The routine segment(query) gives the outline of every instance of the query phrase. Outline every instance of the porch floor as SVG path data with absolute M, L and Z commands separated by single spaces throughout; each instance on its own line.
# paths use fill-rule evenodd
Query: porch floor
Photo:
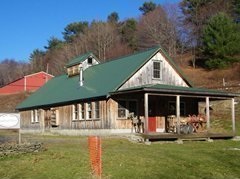
M 168 141 L 177 140 L 199 140 L 216 139 L 230 139 L 234 137 L 234 135 L 230 133 L 201 133 L 185 134 L 167 133 L 163 133 L 153 132 L 155 133 L 142 134 L 138 134 L 142 137 L 146 140 L 148 140 L 147 139 L 151 141 L 162 140 Z

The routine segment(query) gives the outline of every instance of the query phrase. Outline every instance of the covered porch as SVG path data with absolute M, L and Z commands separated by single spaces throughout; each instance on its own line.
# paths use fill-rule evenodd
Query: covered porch
M 184 139 L 219 138 L 227 138 L 235 136 L 236 132 L 235 119 L 235 97 L 240 96 L 236 94 L 204 89 L 180 87 L 165 85 L 151 85 L 143 87 L 135 88 L 118 91 L 111 94 L 116 100 L 126 98 L 135 99 L 138 103 L 138 112 L 132 118 L 132 132 L 139 132 L 146 139 L 155 139 L 172 140 L 181 138 Z M 227 114 L 222 115 L 212 108 L 212 104 L 216 105 L 218 101 L 226 101 Z M 218 121 L 226 123 L 227 125 L 222 127 L 220 131 L 216 125 Z M 221 106 L 216 108 L 222 108 Z

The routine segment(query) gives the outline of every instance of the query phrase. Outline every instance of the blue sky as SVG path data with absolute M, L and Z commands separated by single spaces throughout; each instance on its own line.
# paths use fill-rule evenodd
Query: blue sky
M 32 51 L 37 48 L 43 50 L 47 43 L 47 42 L 52 36 L 62 38 L 62 33 L 67 25 L 72 22 L 83 21 L 102 20 L 106 20 L 108 15 L 112 12 L 118 12 L 121 21 L 130 17 L 138 17 L 142 14 L 138 9 L 146 0 L 0 0 L 0 6 L 0 61 L 6 59 L 14 59 L 19 61 L 22 60 L 27 61 Z M 156 4 L 179 2 L 181 0 L 154 0 Z

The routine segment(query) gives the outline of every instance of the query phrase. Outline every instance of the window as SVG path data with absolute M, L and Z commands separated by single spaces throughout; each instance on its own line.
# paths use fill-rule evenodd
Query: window
M 80 116 L 80 120 L 83 120 L 85 117 L 85 110 L 84 103 L 82 103 L 80 104 L 81 108 L 80 106 L 81 111 Z
M 99 112 L 100 104 L 98 100 L 96 103 L 95 101 L 95 116 L 96 120 L 98 118 L 100 118 L 100 110 Z
M 119 101 L 118 102 L 118 118 L 127 118 L 129 114 L 130 113 L 134 113 L 134 117 L 135 116 L 138 114 L 137 107 L 137 101 L 130 100 L 126 100 L 126 101 L 121 100 Z
M 88 60 L 88 64 L 92 65 L 93 61 L 92 57 L 89 57 Z
M 36 123 L 39 122 L 40 111 L 35 109 L 36 110 L 32 110 L 31 113 L 31 121 L 32 123 Z
M 87 110 L 88 109 L 87 113 L 88 111 L 87 115 L 88 113 L 88 119 L 91 119 L 92 117 L 92 105 L 90 101 L 87 106 L 88 106 Z
M 59 125 L 58 116 L 58 110 L 54 109 L 56 108 L 52 108 L 50 109 L 51 117 L 50 115 L 51 125 L 53 127 L 57 127 Z
M 176 102 L 172 101 L 171 100 L 168 104 L 168 114 L 171 115 L 176 115 Z M 186 115 L 185 108 L 185 102 L 180 102 L 180 116 L 185 116 Z
M 73 118 L 71 119 L 76 120 L 80 119 L 79 118 L 78 115 L 79 117 L 79 111 L 78 104 L 74 104 L 72 107 L 73 111 Z
M 153 78 L 157 79 L 161 79 L 161 61 L 153 61 Z
M 126 101 L 119 101 L 118 104 L 118 116 L 119 118 L 123 118 L 126 117 Z

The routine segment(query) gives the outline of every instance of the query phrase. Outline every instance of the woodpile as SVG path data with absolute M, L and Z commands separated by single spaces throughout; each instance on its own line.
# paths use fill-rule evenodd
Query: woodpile
M 8 156 L 11 155 L 15 155 L 29 153 L 33 153 L 45 150 L 43 146 L 44 145 L 40 143 L 28 144 L 30 143 L 24 144 L 13 144 L 7 143 L 5 144 L 1 144 L 0 147 L 0 157 Z

